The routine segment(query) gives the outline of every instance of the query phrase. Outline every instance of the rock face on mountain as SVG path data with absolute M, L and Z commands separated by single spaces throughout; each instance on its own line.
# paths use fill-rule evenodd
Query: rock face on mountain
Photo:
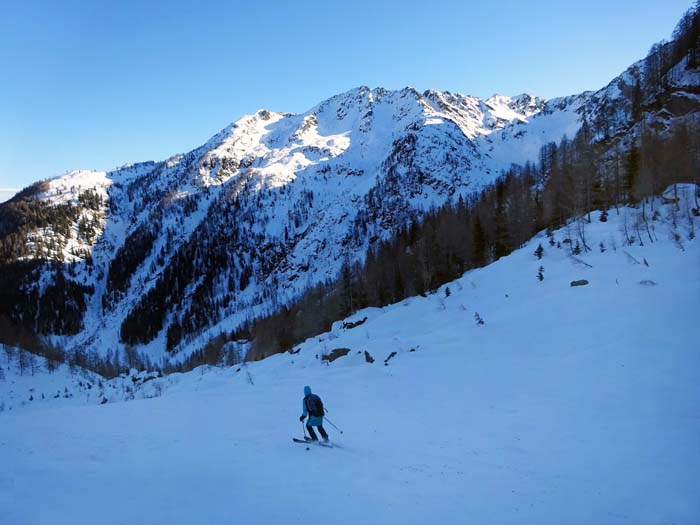
M 128 165 L 110 172 L 78 171 L 34 185 L 0 207 L 0 262 L 3 266 L 0 324 L 46 336 L 70 350 L 94 350 L 102 354 L 139 348 L 153 359 L 180 360 L 222 330 L 231 330 L 245 320 L 275 310 L 314 284 L 336 278 L 343 264 L 361 261 L 376 241 L 387 238 L 432 207 L 479 191 L 511 165 L 537 161 L 542 145 L 573 136 L 585 125 L 593 142 L 632 140 L 642 124 L 660 127 L 676 119 L 697 120 L 700 95 L 700 72 L 682 61 L 665 74 L 664 92 L 639 93 L 645 64 L 636 63 L 602 90 L 547 101 L 530 95 L 482 99 L 447 92 L 358 88 L 331 98 L 300 115 L 261 110 L 230 125 L 198 149 L 163 161 Z

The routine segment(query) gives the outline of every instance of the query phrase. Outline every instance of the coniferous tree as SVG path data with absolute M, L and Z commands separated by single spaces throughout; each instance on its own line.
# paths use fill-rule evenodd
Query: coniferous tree
M 624 182 L 625 202 L 633 202 L 639 178 L 640 164 L 640 159 L 639 148 L 635 145 L 633 145 L 628 152 L 626 161 Z
M 487 251 L 486 236 L 479 217 L 478 213 L 476 213 L 473 220 L 472 231 L 472 263 L 474 267 L 480 267 L 486 264 L 487 260 Z

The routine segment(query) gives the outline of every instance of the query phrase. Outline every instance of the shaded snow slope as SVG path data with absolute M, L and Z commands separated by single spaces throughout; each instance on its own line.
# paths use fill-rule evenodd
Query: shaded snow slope
M 87 370 L 62 364 L 56 364 L 52 367 L 44 357 L 37 356 L 17 348 L 0 345 L 0 412 L 43 410 L 59 406 L 74 405 L 79 406 L 101 404 L 157 397 L 161 395 L 166 385 L 166 379 L 153 372 L 138 372 L 134 369 L 128 374 L 109 380 Z
M 544 235 L 488 267 L 472 271 L 429 296 L 355 314 L 350 321 L 367 320 L 351 330 L 336 322 L 332 331 L 310 339 L 291 352 L 233 369 L 203 369 L 166 378 L 162 398 L 95 406 L 58 406 L 42 411 L 14 410 L 0 415 L 0 523 L 79 523 L 95 515 L 104 523 L 144 522 L 177 523 L 307 523 L 320 520 L 341 524 L 378 523 L 696 524 L 700 519 L 697 489 L 700 482 L 700 397 L 696 386 L 700 359 L 694 320 L 700 305 L 700 244 L 693 238 L 700 220 L 673 204 L 655 202 L 660 216 L 649 228 L 654 242 L 625 246 L 621 230 L 626 219 L 630 225 L 639 210 L 621 209 L 602 224 L 596 212 L 586 234 L 593 251 L 572 257 L 566 228 L 553 233 L 554 247 Z M 326 426 L 338 449 L 294 445 L 289 438 L 300 435 L 301 390 L 306 383 L 322 396 L 332 421 L 345 432 Z M 328 365 L 319 358 L 339 347 L 350 351 Z M 540 242 L 545 250 L 541 261 L 533 254 Z M 590 284 L 572 288 L 571 281 L 583 279 Z M 535 277 L 542 266 L 544 281 Z M 366 363 L 365 350 L 375 361 Z

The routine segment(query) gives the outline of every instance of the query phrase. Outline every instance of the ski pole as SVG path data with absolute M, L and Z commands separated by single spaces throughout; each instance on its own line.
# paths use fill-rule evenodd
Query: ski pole
M 343 434 L 343 431 L 339 428 L 331 421 L 326 417 L 327 418 L 325 418 L 328 423 L 336 429 L 342 434 Z

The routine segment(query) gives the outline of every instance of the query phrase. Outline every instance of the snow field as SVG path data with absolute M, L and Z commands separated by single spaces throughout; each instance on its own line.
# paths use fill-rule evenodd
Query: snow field
M 46 410 L 14 410 L 0 415 L 0 523 L 81 523 L 98 519 L 103 523 L 380 523 L 694 524 L 700 521 L 697 488 L 700 484 L 700 395 L 696 386 L 700 355 L 694 323 L 700 302 L 700 245 L 681 228 L 681 250 L 665 220 L 655 224 L 657 243 L 622 247 L 620 240 L 621 217 L 611 212 L 608 223 L 593 222 L 586 231 L 592 251 L 575 259 L 538 236 L 524 248 L 483 269 L 471 271 L 432 295 L 354 314 L 353 321 L 368 317 L 366 323 L 346 331 L 338 321 L 332 331 L 302 343 L 299 354 L 284 354 L 234 369 L 204 369 L 169 377 L 163 397 L 101 406 L 55 406 Z M 344 430 L 343 436 L 328 423 L 326 429 L 340 448 L 305 447 L 290 440 L 303 434 L 298 420 L 305 383 L 322 397 L 333 422 Z M 351 348 L 350 353 L 328 365 L 316 357 L 337 348 Z M 539 242 L 546 249 L 541 261 L 532 255 Z M 570 287 L 570 280 L 588 279 L 588 286 Z M 544 266 L 544 281 L 535 279 L 539 267 Z M 375 358 L 374 364 L 365 363 L 365 350 Z M 554 233 L 556 242 L 566 237 L 563 230 Z M 475 323 L 476 311 L 485 324 Z

